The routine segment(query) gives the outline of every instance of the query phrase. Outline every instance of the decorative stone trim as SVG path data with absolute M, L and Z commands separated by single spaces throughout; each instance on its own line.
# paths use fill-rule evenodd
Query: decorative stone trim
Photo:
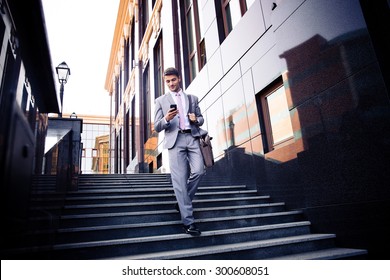
M 161 29 L 161 15 L 160 11 L 156 11 L 154 14 L 152 24 L 153 22 L 153 31 L 155 35 L 155 37 L 156 39 Z
M 139 55 L 139 59 L 143 61 L 143 65 L 146 65 L 148 59 L 149 43 L 152 33 L 154 33 L 156 38 L 157 37 L 161 29 L 161 18 L 162 0 L 157 0 L 155 4 L 148 24 L 143 38 L 140 47 Z

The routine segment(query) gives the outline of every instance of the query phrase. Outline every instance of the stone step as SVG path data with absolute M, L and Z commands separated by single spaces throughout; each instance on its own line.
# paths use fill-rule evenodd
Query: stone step
M 142 187 L 146 186 L 149 187 L 168 186 L 172 186 L 171 182 L 169 181 L 156 180 L 158 179 L 154 180 L 134 180 L 130 181 L 126 180 L 116 181 L 109 180 L 111 181 L 91 182 L 80 182 L 78 186 L 79 190 L 84 189 L 95 189 L 109 187 L 125 187 L 123 188 L 130 187 L 137 187 L 141 186 Z
M 167 201 L 172 201 L 176 200 L 173 190 L 165 192 L 155 192 L 157 193 L 149 192 L 148 193 L 122 192 L 117 193 L 111 192 L 103 192 L 105 193 L 97 192 L 92 194 L 88 193 L 71 195 L 67 195 L 64 199 L 62 195 L 54 193 L 46 193 L 38 195 L 33 195 L 31 199 L 31 207 L 40 207 L 53 204 L 57 205 L 59 200 L 65 199 L 65 205 L 75 205 L 109 203 L 144 202 Z M 257 192 L 253 190 L 231 190 L 229 191 L 203 192 L 198 192 L 195 199 L 202 199 L 206 198 L 215 199 L 219 199 L 235 197 L 240 198 L 257 196 Z
M 265 239 L 266 240 L 255 240 L 243 242 L 239 242 L 232 244 L 222 244 L 183 249 L 132 255 L 130 254 L 119 257 L 111 258 L 117 260 L 133 259 L 136 260 L 147 260 L 180 259 L 184 260 L 189 259 L 193 260 L 200 259 L 204 259 L 211 260 L 215 259 L 219 260 L 226 259 L 238 260 L 243 259 L 269 259 L 273 257 L 281 256 L 287 253 L 300 252 L 306 252 L 314 250 L 333 248 L 335 235 L 331 234 L 304 234 L 294 236 Z
M 108 189 L 94 190 L 73 192 L 69 192 L 67 195 L 66 200 L 70 201 L 71 200 L 83 199 L 86 198 L 90 200 L 93 199 L 106 199 L 110 197 L 117 196 L 129 196 L 129 198 L 142 198 L 153 197 L 154 195 L 169 194 L 174 195 L 173 188 L 143 188 L 141 189 L 114 189 L 110 190 Z M 196 197 L 205 196 L 212 198 L 217 197 L 222 197 L 243 196 L 254 195 L 258 194 L 256 190 L 235 190 L 229 189 L 231 190 L 220 191 L 222 190 L 214 191 L 210 190 L 206 192 L 199 191 L 196 195 Z M 41 198 L 50 199 L 52 194 L 47 194 L 49 195 L 42 194 Z M 99 196 L 104 196 L 104 198 L 99 198 Z
M 103 225 L 108 223 L 113 224 L 139 223 L 158 222 L 176 220 L 180 220 L 180 214 L 174 209 L 170 210 L 144 211 L 109 213 L 82 214 L 68 215 L 62 215 L 60 223 L 62 227 L 67 228 L 71 227 Z M 265 203 L 263 204 L 257 204 L 229 206 L 210 207 L 202 208 L 196 208 L 194 211 L 194 215 L 197 219 L 219 217 L 227 217 L 241 215 L 261 214 L 284 211 L 284 203 Z
M 269 259 L 272 260 L 327 260 L 348 259 L 359 259 L 368 253 L 367 250 L 362 249 L 340 248 L 336 247 L 332 248 L 307 252 L 282 256 Z
M 142 202 L 115 202 L 109 203 L 105 201 L 101 201 L 101 203 L 81 204 L 75 204 L 65 205 L 63 209 L 63 213 L 68 215 L 71 214 L 83 214 L 96 213 L 119 212 L 141 211 L 143 210 L 147 211 L 154 210 L 172 210 L 177 200 L 166 200 L 162 200 Z M 216 205 L 223 206 L 241 205 L 258 203 L 261 204 L 269 201 L 269 196 L 253 196 L 251 197 L 238 197 L 230 198 L 208 199 L 195 199 L 193 202 L 194 208 L 211 207 Z
M 72 241 L 77 242 L 103 240 L 108 238 L 113 239 L 138 237 L 143 236 L 150 236 L 160 234 L 175 234 L 183 232 L 181 221 L 176 220 L 172 221 L 160 222 L 129 224 L 124 224 L 108 225 L 72 228 L 62 228 L 57 231 L 57 242 L 64 243 Z M 199 219 L 198 218 L 197 223 L 200 229 L 215 230 L 264 225 L 297 222 L 302 221 L 302 211 L 287 211 L 283 212 L 250 215 Z M 44 232 L 39 233 L 43 236 Z
M 195 238 L 184 233 L 130 238 L 72 243 L 58 244 L 53 246 L 53 257 L 56 259 L 95 259 L 129 255 L 130 252 L 135 255 L 153 252 L 165 252 L 173 250 L 181 250 L 191 248 L 197 248 L 209 246 L 222 245 L 226 246 L 228 244 L 234 247 L 237 242 L 243 243 L 246 242 L 264 240 L 276 238 L 306 235 L 310 233 L 310 222 L 294 222 L 280 224 L 239 228 L 209 231 L 204 231 L 201 236 Z

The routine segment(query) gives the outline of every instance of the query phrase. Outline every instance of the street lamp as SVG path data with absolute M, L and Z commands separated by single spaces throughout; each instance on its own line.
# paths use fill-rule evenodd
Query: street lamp
M 64 84 L 66 83 L 70 74 L 70 69 L 66 63 L 64 62 L 63 62 L 57 66 L 56 69 L 56 74 L 57 72 L 59 82 L 61 86 L 60 87 L 60 92 L 61 110 L 59 116 L 62 117 L 63 105 L 63 104 Z

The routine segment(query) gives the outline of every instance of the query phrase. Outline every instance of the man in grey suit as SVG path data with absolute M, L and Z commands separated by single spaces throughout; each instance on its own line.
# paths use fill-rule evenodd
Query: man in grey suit
M 165 131 L 164 148 L 168 149 L 169 161 L 171 172 L 172 183 L 177 201 L 176 208 L 180 213 L 183 224 L 184 231 L 189 234 L 196 236 L 201 234 L 194 221 L 192 201 L 198 188 L 198 185 L 204 173 L 204 164 L 199 145 L 199 137 L 202 130 L 198 127 L 203 124 L 204 120 L 198 104 L 198 98 L 193 95 L 190 96 L 184 93 L 180 87 L 180 83 L 181 79 L 178 70 L 174 68 L 167 68 L 164 72 L 164 79 L 169 91 L 165 95 L 158 97 L 155 101 L 155 108 L 154 129 L 158 132 Z

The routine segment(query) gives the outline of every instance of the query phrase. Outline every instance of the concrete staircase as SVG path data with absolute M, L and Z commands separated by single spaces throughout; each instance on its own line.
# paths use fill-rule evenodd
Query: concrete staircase
M 223 178 L 205 179 L 199 188 L 194 204 L 196 221 L 202 232 L 201 237 L 191 237 L 183 232 L 179 214 L 174 208 L 175 200 L 169 174 L 133 174 L 129 175 L 80 175 L 79 191 L 65 194 L 56 194 L 54 189 L 55 178 L 46 176 L 36 178 L 34 187 L 31 224 L 34 229 L 25 236 L 19 248 L 10 248 L 2 253 L 6 259 L 191 259 L 339 259 L 364 258 L 365 250 L 342 248 L 335 247 L 335 234 L 312 234 L 310 228 L 310 222 L 304 219 L 302 211 L 289 211 L 282 202 L 274 201 L 269 196 L 258 194 L 256 190 L 248 188 L 244 185 L 231 185 L 223 183 Z

